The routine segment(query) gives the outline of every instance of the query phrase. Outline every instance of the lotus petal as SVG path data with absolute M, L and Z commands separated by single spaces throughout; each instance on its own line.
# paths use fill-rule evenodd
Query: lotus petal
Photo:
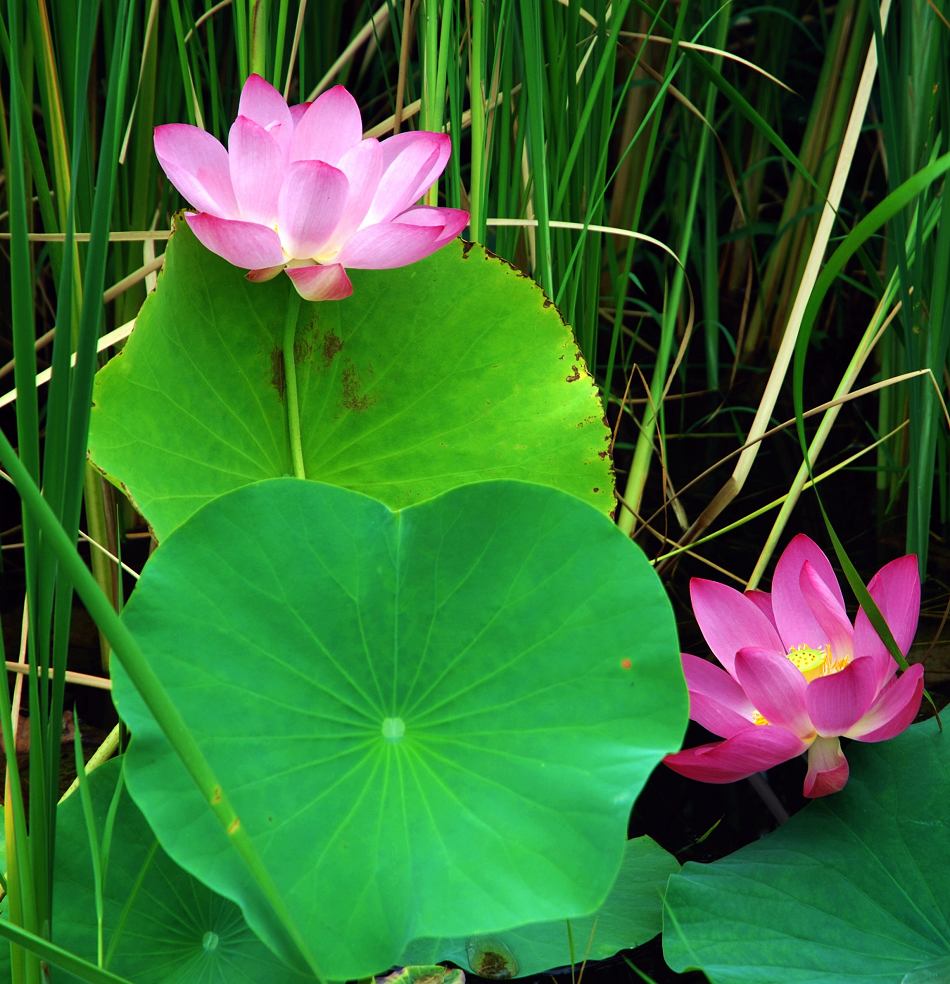
M 278 226 L 283 247 L 288 256 L 298 259 L 317 257 L 328 244 L 342 217 L 349 191 L 349 184 L 344 174 L 336 168 L 320 161 L 299 161 L 290 165 L 279 194 L 277 206 Z
M 275 266 L 284 263 L 284 256 L 277 234 L 271 229 L 256 223 L 221 219 L 206 213 L 186 213 L 185 218 L 198 240 L 210 250 L 236 266 L 254 270 Z
M 231 180 L 241 219 L 272 227 L 277 216 L 278 196 L 284 176 L 285 155 L 277 141 L 266 129 L 247 117 L 239 116 L 232 125 L 229 134 L 229 165 Z
M 820 580 L 824 582 L 842 613 L 845 611 L 843 596 L 828 558 L 810 538 L 799 533 L 791 541 L 778 560 L 772 583 L 771 600 L 776 623 L 786 651 L 801 646 L 820 648 L 828 642 L 826 634 L 803 595 L 800 584 L 801 572 L 806 562 L 810 563 Z
M 237 205 L 231 183 L 227 151 L 219 141 L 204 130 L 185 124 L 167 124 L 155 127 L 153 140 L 157 158 L 169 180 L 189 204 L 200 212 L 207 212 L 220 217 L 237 217 Z
M 791 759 L 806 749 L 808 744 L 789 732 L 775 725 L 759 726 L 752 725 L 722 742 L 707 744 L 666 756 L 663 761 L 669 767 L 685 777 L 713 783 L 726 783 L 742 779 Z
M 820 736 L 833 737 L 845 734 L 868 710 L 878 694 L 877 667 L 872 659 L 864 657 L 853 661 L 842 670 L 816 679 L 809 683 L 805 695 L 805 700 L 809 715 Z
M 906 656 L 916 633 L 920 608 L 920 583 L 917 556 L 907 555 L 886 563 L 868 583 L 868 591 L 883 616 L 902 653 Z M 878 662 L 882 685 L 897 671 L 896 663 L 862 609 L 857 613 L 854 630 L 854 656 L 871 656 Z
M 690 583 L 690 593 L 695 617 L 710 648 L 725 669 L 732 674 L 736 652 L 745 647 L 764 649 L 784 654 L 785 650 L 777 631 L 758 606 L 738 591 L 726 585 L 700 578 L 693 578 Z
M 869 710 L 850 728 L 845 733 L 846 737 L 868 742 L 882 741 L 893 737 L 905 730 L 912 723 L 918 712 L 922 698 L 924 669 L 922 665 L 916 664 L 911 666 L 899 677 L 891 681 L 884 689 Z
M 841 750 L 840 741 L 836 738 L 819 738 L 808 748 L 808 770 L 804 783 L 803 792 L 806 797 L 816 798 L 840 791 L 847 783 L 849 776 L 849 765 Z
M 354 235 L 338 254 L 337 261 L 350 268 L 386 269 L 408 265 L 429 255 L 437 249 L 442 231 L 440 227 L 422 227 L 387 222 L 363 228 Z
M 688 688 L 690 701 L 690 718 L 720 737 L 728 738 L 748 727 L 755 713 L 755 708 L 734 678 L 712 662 L 684 652 L 681 657 Z
M 300 295 L 309 301 L 339 300 L 352 295 L 352 285 L 341 264 L 316 265 L 288 268 L 286 271 Z
M 805 698 L 807 683 L 801 672 L 784 656 L 767 650 L 746 647 L 737 652 L 734 671 L 737 680 L 748 698 L 754 706 L 770 723 L 780 726 L 805 739 L 814 737 L 814 729 L 806 709 Z
M 362 124 L 360 111 L 352 95 L 340 84 L 323 93 L 312 102 L 296 123 L 291 146 L 291 160 L 317 160 L 336 165 L 345 153 L 362 140 Z

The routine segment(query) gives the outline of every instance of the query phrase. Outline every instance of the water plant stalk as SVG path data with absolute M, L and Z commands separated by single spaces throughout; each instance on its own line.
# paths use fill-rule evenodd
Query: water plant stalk
M 298 478 L 306 478 L 305 468 L 303 455 L 296 367 L 296 337 L 301 301 L 300 295 L 295 290 L 291 290 L 291 298 L 288 305 L 282 335 L 282 345 L 286 409 L 293 474 Z

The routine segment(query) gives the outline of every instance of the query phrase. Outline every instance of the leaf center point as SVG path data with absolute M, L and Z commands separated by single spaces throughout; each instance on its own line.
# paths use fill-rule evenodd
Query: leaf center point
M 405 733 L 405 723 L 401 717 L 386 717 L 382 723 L 382 731 L 383 737 L 392 742 L 397 741 L 403 737 Z

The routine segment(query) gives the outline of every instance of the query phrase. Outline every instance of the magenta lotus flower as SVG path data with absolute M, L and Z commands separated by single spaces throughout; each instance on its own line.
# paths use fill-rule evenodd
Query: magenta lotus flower
M 263 281 L 285 270 L 300 294 L 308 300 L 334 300 L 350 296 L 353 288 L 344 268 L 392 269 L 422 259 L 453 240 L 468 222 L 468 212 L 449 208 L 413 207 L 444 170 L 452 148 L 448 135 L 423 131 L 405 132 L 381 141 L 362 138 L 362 118 L 354 98 L 340 85 L 325 92 L 311 103 L 290 107 L 276 89 L 259 76 L 251 74 L 242 90 L 237 117 L 230 130 L 227 149 L 207 131 L 181 123 L 155 127 L 154 142 L 157 157 L 169 180 L 196 211 L 185 215 L 190 227 L 203 245 L 237 266 L 248 269 L 250 280 Z
M 694 612 L 705 639 L 724 669 L 688 653 L 681 654 L 689 692 L 691 719 L 725 740 L 667 755 L 664 763 L 685 777 L 721 784 L 745 778 L 807 751 L 808 769 L 804 784 L 804 796 L 817 797 L 840 791 L 848 781 L 849 767 L 840 747 L 841 736 L 871 743 L 892 738 L 910 725 L 919 709 L 923 688 L 923 666 L 914 664 L 898 677 L 896 663 L 861 609 L 853 625 L 847 616 L 841 591 L 828 558 L 809 537 L 797 535 L 777 562 L 771 594 L 760 591 L 742 593 L 726 585 L 694 578 L 690 586 Z M 907 555 L 884 565 L 867 586 L 904 656 L 913 642 L 919 614 L 920 586 L 916 557 Z

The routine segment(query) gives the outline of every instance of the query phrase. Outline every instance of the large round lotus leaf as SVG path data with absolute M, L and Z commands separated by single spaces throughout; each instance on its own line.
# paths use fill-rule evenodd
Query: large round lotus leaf
M 514 977 L 534 975 L 556 968 L 610 957 L 621 950 L 638 946 L 656 936 L 661 930 L 663 900 L 669 876 L 681 868 L 676 859 L 648 837 L 639 837 L 627 842 L 621 869 L 607 898 L 593 914 L 579 919 L 563 919 L 521 927 L 489 937 L 475 937 L 446 940 L 419 940 L 411 944 L 400 963 L 430 963 L 450 961 L 483 977 Z
M 885 743 L 848 746 L 851 777 L 844 791 L 813 803 L 770 836 L 712 864 L 688 864 L 670 880 L 664 924 L 664 954 L 673 969 L 702 968 L 715 984 L 869 984 L 945 984 L 950 978 L 950 744 L 930 720 Z
M 341 302 L 304 303 L 299 316 L 297 370 L 304 459 L 308 478 L 362 491 L 398 509 L 455 487 L 482 480 L 512 478 L 560 487 L 609 513 L 615 505 L 603 410 L 570 331 L 536 284 L 485 249 L 456 242 L 423 262 L 399 270 L 353 272 L 354 296 Z M 254 481 L 292 474 L 280 348 L 285 312 L 294 290 L 284 275 L 264 284 L 250 284 L 240 270 L 203 248 L 181 223 L 169 244 L 157 289 L 144 305 L 126 347 L 96 377 L 90 437 L 91 458 L 114 481 L 123 485 L 160 538 L 214 497 Z
M 514 481 L 470 485 L 397 513 L 357 493 L 317 483 L 281 478 L 251 485 L 212 502 L 169 537 L 149 562 L 123 615 L 208 758 L 324 975 L 339 981 L 392 967 L 413 938 L 485 935 L 528 923 L 588 914 L 603 902 L 620 867 L 630 807 L 651 770 L 682 738 L 688 709 L 671 609 L 660 582 L 639 549 L 593 508 L 557 490 Z M 119 666 L 114 667 L 114 697 L 134 736 L 126 767 L 129 790 L 172 858 L 240 905 L 253 928 L 276 948 L 270 916 L 249 888 L 242 868 Z
M 105 861 L 104 944 L 106 968 L 139 984 L 233 984 L 294 984 L 312 980 L 286 967 L 251 933 L 236 904 L 217 895 L 175 864 L 164 851 L 122 786 Z M 78 791 L 58 808 L 54 924 L 56 944 L 94 963 L 97 955 L 97 931 L 93 873 L 88 833 Z M 106 764 L 88 776 L 98 841 L 102 843 L 121 770 L 121 759 Z M 78 979 L 59 969 L 54 980 L 73 981 Z

